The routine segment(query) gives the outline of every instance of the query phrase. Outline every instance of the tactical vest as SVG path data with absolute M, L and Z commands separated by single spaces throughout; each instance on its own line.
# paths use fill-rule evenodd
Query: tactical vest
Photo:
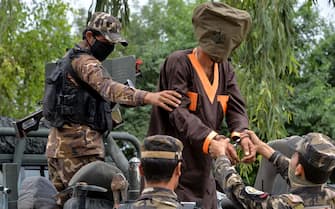
M 65 57 L 56 62 L 56 68 L 48 75 L 46 75 L 45 84 L 45 89 L 43 101 L 43 115 L 50 123 L 54 127 L 61 127 L 67 123 L 83 124 L 88 126 L 95 130 L 103 132 L 112 129 L 112 120 L 111 116 L 112 108 L 115 104 L 106 101 L 91 87 L 88 84 L 81 80 L 72 67 L 72 60 L 82 54 L 91 54 L 87 51 L 77 47 L 70 50 Z M 79 86 L 74 85 L 68 78 L 69 74 Z

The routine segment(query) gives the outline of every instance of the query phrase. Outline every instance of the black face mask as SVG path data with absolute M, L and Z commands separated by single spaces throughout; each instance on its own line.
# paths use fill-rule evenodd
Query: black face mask
M 92 45 L 90 50 L 93 56 L 99 60 L 100 61 L 101 61 L 105 60 L 110 53 L 114 50 L 114 44 L 105 43 L 100 41 L 96 39 L 95 43 Z

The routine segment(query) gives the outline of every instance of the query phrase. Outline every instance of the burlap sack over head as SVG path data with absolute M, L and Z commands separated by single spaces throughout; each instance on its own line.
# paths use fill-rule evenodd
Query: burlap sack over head
M 192 20 L 192 23 L 194 27 L 196 37 L 198 41 L 200 46 L 214 61 L 219 62 L 226 61 L 232 51 L 240 45 L 247 35 L 250 29 L 251 25 L 251 18 L 248 12 L 232 7 L 224 3 L 218 2 L 207 2 L 200 5 L 194 9 Z

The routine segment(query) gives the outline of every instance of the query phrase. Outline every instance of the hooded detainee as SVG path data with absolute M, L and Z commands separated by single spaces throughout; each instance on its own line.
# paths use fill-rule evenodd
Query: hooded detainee
M 232 64 L 228 59 L 233 50 L 237 48 L 247 36 L 251 25 L 251 17 L 246 11 L 240 10 L 219 2 L 207 2 L 197 6 L 193 11 L 192 22 L 198 45 L 194 48 L 172 52 L 165 60 L 160 71 L 159 90 L 175 90 L 182 95 L 181 104 L 177 108 L 170 112 L 154 107 L 152 108 L 151 119 L 148 132 L 148 136 L 159 134 L 169 135 L 181 139 L 184 146 L 183 155 L 182 174 L 176 192 L 180 200 L 184 202 L 196 202 L 198 206 L 204 209 L 217 209 L 216 185 L 212 172 L 212 160 L 208 152 L 212 142 L 224 137 L 222 133 L 222 124 L 225 120 L 230 133 L 236 132 L 241 133 L 248 129 L 249 123 L 244 101 L 239 89 Z M 245 136 L 240 142 L 245 154 L 244 162 L 251 162 L 255 160 L 255 150 L 249 138 Z M 230 151 L 234 152 L 234 148 L 230 147 Z

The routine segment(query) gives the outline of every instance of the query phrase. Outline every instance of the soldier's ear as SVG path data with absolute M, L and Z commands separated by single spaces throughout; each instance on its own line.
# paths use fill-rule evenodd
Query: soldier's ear
M 304 169 L 302 165 L 300 164 L 299 163 L 296 167 L 295 171 L 295 175 L 298 176 L 304 176 L 305 174 L 304 173 Z
M 94 35 L 92 31 L 88 30 L 87 32 L 86 30 L 85 36 L 87 41 L 90 46 L 93 45 L 93 44 L 95 40 Z

